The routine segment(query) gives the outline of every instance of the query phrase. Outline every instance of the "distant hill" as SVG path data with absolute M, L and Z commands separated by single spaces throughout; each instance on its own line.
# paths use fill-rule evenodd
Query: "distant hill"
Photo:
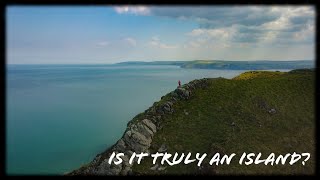
M 140 61 L 126 62 L 118 63 L 116 64 L 133 65 L 176 65 L 181 67 L 182 68 L 208 69 L 232 70 L 257 70 L 278 69 L 295 69 L 310 68 L 314 68 L 315 66 L 315 62 L 310 60 L 287 61 L 269 61 L 265 60 L 257 61 L 234 61 L 212 60 L 196 60 L 194 61 L 160 61 L 146 62 Z
M 131 120 L 122 138 L 114 145 L 102 153 L 97 155 L 93 161 L 70 173 L 67 175 L 141 175 L 186 174 L 193 175 L 197 174 L 222 175 L 243 174 L 247 175 L 254 174 L 265 174 L 269 175 L 280 174 L 284 175 L 305 174 L 315 174 L 315 150 L 315 70 L 302 69 L 285 72 L 248 71 L 232 79 L 218 78 L 202 79 L 192 81 L 179 87 L 161 98 L 160 102 L 155 102 L 151 107 Z M 262 164 L 250 166 L 246 166 L 235 163 L 228 165 L 213 166 L 205 165 L 200 168 L 194 164 L 187 165 L 181 164 L 173 166 L 163 165 L 156 166 L 152 164 L 152 159 L 148 157 L 144 159 L 140 165 L 136 164 L 132 166 L 127 163 L 119 165 L 108 165 L 107 161 L 113 151 L 122 152 L 126 154 L 125 162 L 128 162 L 129 155 L 135 152 L 157 152 L 182 153 L 193 152 L 208 153 L 211 158 L 214 153 L 229 154 L 234 153 L 239 154 L 253 152 L 257 154 L 261 152 L 264 158 L 271 153 L 278 155 L 296 152 L 299 153 L 308 152 L 312 155 L 304 167 L 301 163 L 291 165 L 267 165 Z
M 188 63 L 188 61 L 153 61 L 149 62 L 141 61 L 129 61 L 127 62 L 123 62 L 117 63 L 115 64 L 124 65 L 173 65 L 182 66 L 184 64 Z

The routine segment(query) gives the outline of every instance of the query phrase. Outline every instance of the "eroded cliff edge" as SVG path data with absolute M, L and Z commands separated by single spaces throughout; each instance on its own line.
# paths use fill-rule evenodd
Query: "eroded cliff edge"
M 139 114 L 130 121 L 129 121 L 126 129 L 122 137 L 112 146 L 108 149 L 102 153 L 98 154 L 90 163 L 82 167 L 67 174 L 68 175 L 128 175 L 132 174 L 132 165 L 134 164 L 129 164 L 129 158 L 133 152 L 137 153 L 144 152 L 148 152 L 152 142 L 154 134 L 162 128 L 162 123 L 166 114 L 170 114 L 174 113 L 174 106 L 177 101 L 184 101 L 192 98 L 193 90 L 200 88 L 206 88 L 208 85 L 208 78 L 203 78 L 205 79 L 194 80 L 177 88 L 173 91 L 162 97 L 160 101 L 155 103 L 143 113 Z M 114 152 L 118 153 L 122 152 L 126 155 L 121 158 L 125 161 L 119 165 L 109 164 L 108 162 L 110 155 Z
M 155 103 L 144 112 L 138 115 L 129 122 L 124 134 L 120 140 L 107 150 L 95 157 L 94 161 L 67 175 L 202 175 L 273 175 L 314 174 L 316 161 L 315 154 L 315 91 L 315 71 L 306 69 L 287 72 L 251 71 L 243 73 L 231 79 L 219 78 L 212 78 L 193 81 L 162 97 L 160 101 Z M 280 165 L 268 166 L 264 165 L 242 166 L 237 163 L 240 156 L 227 166 L 221 166 L 211 165 L 205 161 L 200 168 L 196 163 L 187 165 L 182 163 L 174 166 L 153 162 L 151 157 L 145 157 L 138 166 L 136 160 L 131 167 L 128 163 L 128 159 L 133 152 L 142 152 L 149 153 L 163 152 L 174 153 L 195 153 L 200 152 L 207 153 L 210 158 L 216 153 L 225 154 L 233 153 L 240 155 L 245 152 L 263 153 L 261 157 L 266 157 L 271 153 L 282 155 L 295 152 L 307 152 L 312 155 L 305 165 L 298 163 L 294 165 Z M 126 162 L 117 166 L 108 164 L 108 158 L 113 151 L 125 153 L 126 157 L 120 157 Z

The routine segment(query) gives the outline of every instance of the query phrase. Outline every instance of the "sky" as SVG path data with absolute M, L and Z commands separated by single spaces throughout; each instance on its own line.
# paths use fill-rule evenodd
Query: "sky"
M 50 64 L 101 63 L 105 64 L 129 61 L 193 60 L 315 60 L 315 7 L 311 6 L 246 6 L 242 5 L 214 6 L 128 6 L 124 5 L 118 6 L 104 6 L 6 6 L 6 63 L 11 64 Z

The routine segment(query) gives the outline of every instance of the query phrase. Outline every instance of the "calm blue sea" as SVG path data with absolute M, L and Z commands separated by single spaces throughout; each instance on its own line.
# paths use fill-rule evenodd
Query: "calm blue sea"
M 7 65 L 6 80 L 6 173 L 11 174 L 62 174 L 77 168 L 86 163 L 90 162 L 95 156 L 117 141 L 122 135 L 126 127 L 127 122 L 137 114 L 144 111 L 162 96 L 176 88 L 179 79 L 183 84 L 195 79 L 209 77 L 220 77 L 231 78 L 243 72 L 239 70 L 217 70 L 183 69 L 176 66 L 150 66 L 116 65 Z

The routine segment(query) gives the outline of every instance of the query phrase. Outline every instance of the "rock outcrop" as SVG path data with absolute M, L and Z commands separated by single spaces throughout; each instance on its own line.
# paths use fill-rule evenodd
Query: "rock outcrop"
M 87 165 L 82 167 L 67 174 L 68 175 L 130 175 L 132 172 L 131 168 L 133 164 L 129 164 L 129 159 L 134 151 L 136 153 L 144 152 L 148 152 L 152 142 L 153 137 L 157 131 L 162 128 L 161 122 L 163 121 L 164 115 L 174 113 L 174 104 L 178 101 L 191 99 L 193 91 L 197 88 L 204 88 L 208 86 L 208 79 L 204 78 L 199 80 L 194 80 L 182 86 L 177 88 L 173 91 L 162 97 L 160 101 L 152 106 L 143 113 L 138 115 L 129 122 L 123 136 L 112 146 L 104 152 L 96 156 L 92 162 Z M 118 165 L 110 164 L 108 163 L 110 155 L 114 152 L 119 153 L 124 153 L 124 156 L 122 158 L 124 162 Z

